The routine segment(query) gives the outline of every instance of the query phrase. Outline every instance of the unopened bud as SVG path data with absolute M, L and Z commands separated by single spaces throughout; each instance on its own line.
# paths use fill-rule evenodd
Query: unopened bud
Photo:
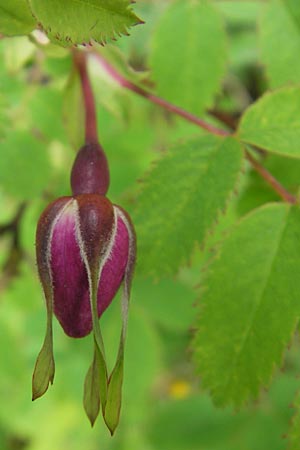
M 130 236 L 134 233 L 128 217 L 119 207 L 114 205 L 105 197 L 94 194 L 86 194 L 73 197 L 65 197 L 50 204 L 41 216 L 37 230 L 37 254 L 38 268 L 44 289 L 52 292 L 54 312 L 67 335 L 74 337 L 83 337 L 90 333 L 92 325 L 90 298 L 91 283 L 89 279 L 94 275 L 102 274 L 98 280 L 97 299 L 97 305 L 99 317 L 110 304 L 122 282 L 128 262 L 129 254 Z

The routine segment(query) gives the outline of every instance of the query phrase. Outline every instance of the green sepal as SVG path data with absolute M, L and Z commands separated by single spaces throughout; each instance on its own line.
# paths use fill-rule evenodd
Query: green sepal
M 124 362 L 124 343 L 122 337 L 121 339 L 120 346 L 116 364 L 113 370 L 109 379 L 108 389 L 107 394 L 107 400 L 104 415 L 104 419 L 106 424 L 110 431 L 112 436 L 118 425 L 119 421 L 121 407 L 122 395 L 123 374 Z
M 34 370 L 32 381 L 32 401 L 42 396 L 46 392 L 48 388 L 50 383 L 53 384 L 54 377 L 55 371 L 55 365 L 53 353 L 53 345 L 52 324 L 48 320 L 47 330 L 43 345 L 39 354 L 37 358 Z
M 100 408 L 100 383 L 99 360 L 99 352 L 95 343 L 95 345 L 93 361 L 88 371 L 85 379 L 84 388 L 84 394 L 83 403 L 85 411 L 93 427 L 95 421 L 98 416 Z
M 133 271 L 133 262 L 134 260 L 131 253 L 127 266 L 123 284 L 122 303 L 122 327 L 117 360 L 109 379 L 107 394 L 107 401 L 105 410 L 103 415 L 104 420 L 112 435 L 114 434 L 119 422 L 122 398 L 122 392 L 124 361 L 124 350 L 127 330 L 130 293 L 131 280 Z M 131 241 L 131 252 L 135 252 L 135 249 L 133 241 Z
M 92 275 L 92 280 L 90 288 L 90 297 L 92 317 L 94 340 L 94 356 L 93 361 L 86 375 L 84 387 L 84 396 L 83 400 L 84 408 L 92 426 L 93 426 L 98 415 L 101 404 L 103 412 L 105 409 L 107 394 L 107 386 L 108 382 L 107 369 L 104 347 L 97 311 L 97 284 L 95 281 L 96 277 Z

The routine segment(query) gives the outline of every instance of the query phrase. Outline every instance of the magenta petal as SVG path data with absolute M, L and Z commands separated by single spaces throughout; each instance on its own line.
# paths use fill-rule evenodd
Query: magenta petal
M 90 333 L 92 326 L 92 322 L 87 271 L 80 250 L 76 236 L 76 200 L 72 199 L 64 208 L 54 225 L 51 243 L 51 268 L 54 297 L 54 312 L 66 334 L 72 337 L 83 337 Z M 110 254 L 103 267 L 98 288 L 98 313 L 99 317 L 110 304 L 117 292 L 124 277 L 129 255 L 129 237 L 127 226 L 118 214 L 116 231 L 114 241 Z M 99 255 L 99 264 L 101 264 L 101 255 Z
M 102 271 L 102 272 L 98 289 L 98 313 L 99 317 L 110 304 L 117 292 L 124 277 L 126 267 L 128 259 L 129 249 L 129 237 L 127 228 L 122 219 L 118 216 L 117 223 L 117 230 L 115 240 L 110 257 L 106 262 Z
M 91 312 L 90 308 L 88 279 L 86 270 L 80 254 L 80 250 L 76 240 L 75 227 L 75 223 L 76 217 L 74 209 L 74 200 L 72 200 L 66 208 L 56 223 L 54 228 L 51 245 L 51 264 L 54 292 L 54 312 L 66 333 L 72 337 L 82 337 L 90 333 L 92 327 Z

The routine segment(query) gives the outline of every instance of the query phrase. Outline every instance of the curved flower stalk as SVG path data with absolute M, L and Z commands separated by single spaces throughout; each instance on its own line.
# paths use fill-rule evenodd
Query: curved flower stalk
M 71 175 L 72 196 L 61 197 L 50 204 L 42 214 L 38 223 L 36 237 L 36 251 L 38 271 L 46 299 L 47 313 L 47 330 L 43 346 L 37 360 L 33 377 L 33 399 L 42 396 L 53 382 L 55 369 L 53 353 L 52 318 L 53 312 L 67 335 L 74 338 L 84 337 L 92 331 L 94 338 L 94 358 L 86 376 L 84 392 L 84 407 L 93 426 L 101 406 L 104 419 L 112 434 L 118 423 L 121 404 L 121 393 L 123 373 L 124 345 L 126 334 L 130 287 L 136 252 L 134 229 L 128 214 L 120 207 L 111 203 L 105 195 L 108 189 L 109 181 L 108 166 L 104 152 L 98 143 L 90 143 L 81 148 L 75 160 Z M 108 376 L 104 348 L 99 322 L 99 318 L 112 301 L 123 282 L 122 309 L 122 329 L 118 354 L 116 364 L 109 378 Z

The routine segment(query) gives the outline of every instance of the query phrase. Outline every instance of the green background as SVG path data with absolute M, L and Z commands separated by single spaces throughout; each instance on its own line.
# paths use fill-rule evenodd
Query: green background
M 212 256 L 210 250 L 234 221 L 255 207 L 278 198 L 249 167 L 245 167 L 238 190 L 225 214 L 220 216 L 213 236 L 207 236 L 205 248 L 195 247 L 188 265 L 180 269 L 176 277 L 149 278 L 143 271 L 143 254 L 139 255 L 133 287 L 126 350 L 123 402 L 120 425 L 114 437 L 110 436 L 100 419 L 92 430 L 82 408 L 83 380 L 92 356 L 92 338 L 73 340 L 65 336 L 55 320 L 54 348 L 56 363 L 55 382 L 44 397 L 31 403 L 31 377 L 35 360 L 43 339 L 46 315 L 41 288 L 36 274 L 34 239 L 36 223 L 43 209 L 51 199 L 70 194 L 69 173 L 76 147 L 83 137 L 79 126 L 82 116 L 77 110 L 76 86 L 68 86 L 72 63 L 69 52 L 53 44 L 38 49 L 27 36 L 0 39 L 0 226 L 9 223 L 22 203 L 26 201 L 26 208 L 17 228 L 18 246 L 13 241 L 17 230 L 0 231 L 0 262 L 3 268 L 0 280 L 0 450 L 78 450 L 83 448 L 87 450 L 278 450 L 287 448 L 287 434 L 294 411 L 292 402 L 299 388 L 300 350 L 298 340 L 287 352 L 283 369 L 277 371 L 269 390 L 262 390 L 258 401 L 250 403 L 239 410 L 229 407 L 217 409 L 201 386 L 201 377 L 196 375 L 191 350 L 197 311 L 194 304 L 200 299 L 203 269 Z M 176 141 L 204 134 L 198 128 L 163 112 L 143 99 L 112 84 L 93 60 L 90 67 L 97 103 L 100 140 L 107 153 L 111 171 L 111 185 L 108 195 L 111 200 L 123 206 L 134 216 L 140 183 L 153 162 L 162 156 Z M 206 108 L 215 106 L 233 116 L 238 115 L 270 86 L 280 86 L 286 79 L 282 73 L 277 74 L 276 58 L 270 62 L 271 78 L 262 65 L 268 61 L 269 53 L 265 35 L 270 27 L 264 1 L 215 1 L 213 6 L 226 30 L 228 39 L 215 50 L 218 24 L 215 33 L 206 33 L 208 50 L 198 47 L 197 51 L 217 51 L 218 55 L 216 80 L 210 79 L 207 93 L 205 80 L 199 86 L 199 96 L 206 91 L 199 104 L 189 92 L 178 96 L 179 104 L 199 114 Z M 145 77 L 151 87 L 169 41 L 163 37 L 170 24 L 163 22 L 163 14 L 170 1 L 141 0 L 134 7 L 147 24 L 131 29 L 131 37 L 123 37 L 115 44 L 140 74 L 133 74 L 136 80 Z M 120 328 L 120 304 L 118 296 L 101 319 L 110 367 L 115 359 Z M 265 164 L 294 193 L 299 182 L 299 162 L 284 159 L 276 154 L 265 158 Z M 171 82 L 157 86 L 159 93 L 176 102 L 177 91 L 175 79 L 168 71 L 160 76 Z M 186 64 L 184 50 L 174 48 L 169 57 L 178 52 L 183 61 L 177 62 L 179 68 Z M 275 1 L 273 12 L 276 26 L 281 14 Z M 113 60 L 115 52 L 111 49 L 107 56 Z M 188 77 L 190 86 L 198 81 Z M 141 205 L 151 209 L 151 201 Z M 207 28 L 212 26 L 209 12 Z M 147 71 L 153 65 L 153 77 Z

